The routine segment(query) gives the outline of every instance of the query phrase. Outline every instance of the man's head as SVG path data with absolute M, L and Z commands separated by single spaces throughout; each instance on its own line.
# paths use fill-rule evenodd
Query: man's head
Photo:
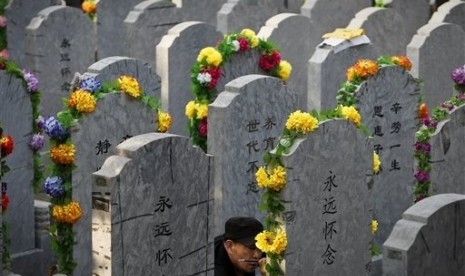
M 248 217 L 232 217 L 225 223 L 224 244 L 225 248 L 232 263 L 236 269 L 241 272 L 253 272 L 258 265 L 258 260 L 262 257 L 262 253 L 255 245 L 255 236 L 259 233 L 263 231 L 263 226 L 259 221 L 254 218 Z

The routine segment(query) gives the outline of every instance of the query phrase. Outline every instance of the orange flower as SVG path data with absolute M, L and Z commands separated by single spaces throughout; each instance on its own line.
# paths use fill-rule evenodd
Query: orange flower
M 424 119 L 428 117 L 428 107 L 426 103 L 421 103 L 418 109 L 418 115 L 420 119 Z
M 390 59 L 393 63 L 404 68 L 404 69 L 408 71 L 410 70 L 412 66 L 411 62 L 408 57 L 404 56 L 394 56 L 390 57 Z
M 349 68 L 348 68 L 346 73 L 347 81 L 352 82 L 354 82 L 359 76 L 358 77 L 357 72 L 354 66 L 353 66 Z
M 365 78 L 373 75 L 377 73 L 378 71 L 378 66 L 376 62 L 372 60 L 366 59 L 359 59 L 354 66 L 355 69 L 357 74 L 358 75 L 363 78 Z
M 59 164 L 68 165 L 73 163 L 74 161 L 75 153 L 75 149 L 74 144 L 61 144 L 51 149 L 50 152 L 51 159 L 56 163 Z
M 84 1 L 81 6 L 82 10 L 87 14 L 92 14 L 96 12 L 96 3 L 93 1 Z
M 73 201 L 69 203 L 69 204 L 61 206 L 62 205 L 54 205 L 52 211 L 52 215 L 54 220 L 61 223 L 73 224 L 75 223 L 80 219 L 82 215 L 82 211 L 78 202 Z

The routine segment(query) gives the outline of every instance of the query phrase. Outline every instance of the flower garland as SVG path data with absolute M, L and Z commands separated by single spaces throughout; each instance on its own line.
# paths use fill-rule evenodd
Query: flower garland
M 421 104 L 419 110 L 419 117 L 421 121 L 421 126 L 415 135 L 414 154 L 416 161 L 416 166 L 414 176 L 415 180 L 414 191 L 414 202 L 417 202 L 429 196 L 430 196 L 431 148 L 430 140 L 432 135 L 436 130 L 439 122 L 444 120 L 454 109 L 465 104 L 465 65 L 452 70 L 451 77 L 454 82 L 454 88 L 457 94 L 450 99 L 442 103 L 434 109 L 431 118 L 428 114 L 428 106 L 424 103 Z
M 65 101 L 67 108 L 57 113 L 56 117 L 52 116 L 43 121 L 43 129 L 50 138 L 50 158 L 52 162 L 51 175 L 46 178 L 43 184 L 44 191 L 51 196 L 52 209 L 51 214 L 53 221 L 50 228 L 52 247 L 58 256 L 57 268 L 59 273 L 71 275 L 76 267 L 72 254 L 74 242 L 73 225 L 82 217 L 82 211 L 78 202 L 72 200 L 72 170 L 76 167 L 74 163 L 75 159 L 76 147 L 71 141 L 70 130 L 84 115 L 93 112 L 97 105 L 98 100 L 111 93 L 122 93 L 145 104 L 158 114 L 158 132 L 166 132 L 171 124 L 171 116 L 160 109 L 158 101 L 155 97 L 144 94 L 135 78 L 123 75 L 114 82 L 103 85 L 95 76 L 80 80 L 79 84 Z
M 97 0 L 84 0 L 81 5 L 81 7 L 82 11 L 86 14 L 94 21 L 96 21 L 97 7 Z
M 255 49 L 261 54 L 259 61 L 259 67 L 265 72 L 273 76 L 281 78 L 283 81 L 287 81 L 292 71 L 292 67 L 290 63 L 281 59 L 281 54 L 271 42 L 261 39 L 256 36 L 255 32 L 249 29 L 244 29 L 240 33 L 225 35 L 224 39 L 215 47 L 207 47 L 201 50 L 193 67 L 191 73 L 192 91 L 195 96 L 195 99 L 186 104 L 185 113 L 189 120 L 189 132 L 194 144 L 200 146 L 205 152 L 207 148 L 208 125 L 207 123 L 208 113 L 208 105 L 215 99 L 217 92 L 216 87 L 222 73 L 221 66 L 235 55 Z
M 2 191 L 2 200 L 1 204 L 2 208 L 2 216 L 7 211 L 9 203 L 9 198 L 7 194 L 7 183 L 1 181 L 2 178 L 11 170 L 4 159 L 13 152 L 14 148 L 14 141 L 12 137 L 8 135 L 3 135 L 3 130 L 0 122 L 0 168 L 0 180 Z M 11 259 L 9 251 L 9 246 L 11 241 L 9 235 L 9 227 L 7 221 L 2 220 L 3 246 L 2 251 L 3 249 L 2 264 L 5 269 L 11 270 Z

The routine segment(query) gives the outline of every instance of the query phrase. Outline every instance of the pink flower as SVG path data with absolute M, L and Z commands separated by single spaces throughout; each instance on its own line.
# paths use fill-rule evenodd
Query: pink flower
M 7 50 L 8 49 L 2 49 L 4 50 L 0 51 L 0 57 L 6 60 L 10 59 L 9 58 L 9 54 Z
M 7 25 L 7 18 L 5 16 L 1 15 L 0 16 L 0 28 L 5 28 Z

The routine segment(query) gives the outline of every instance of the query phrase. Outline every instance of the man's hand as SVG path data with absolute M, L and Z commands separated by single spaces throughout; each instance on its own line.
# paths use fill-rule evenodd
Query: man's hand
M 261 276 L 265 276 L 267 275 L 265 267 L 266 265 L 266 258 L 261 258 L 258 263 L 261 275 Z

